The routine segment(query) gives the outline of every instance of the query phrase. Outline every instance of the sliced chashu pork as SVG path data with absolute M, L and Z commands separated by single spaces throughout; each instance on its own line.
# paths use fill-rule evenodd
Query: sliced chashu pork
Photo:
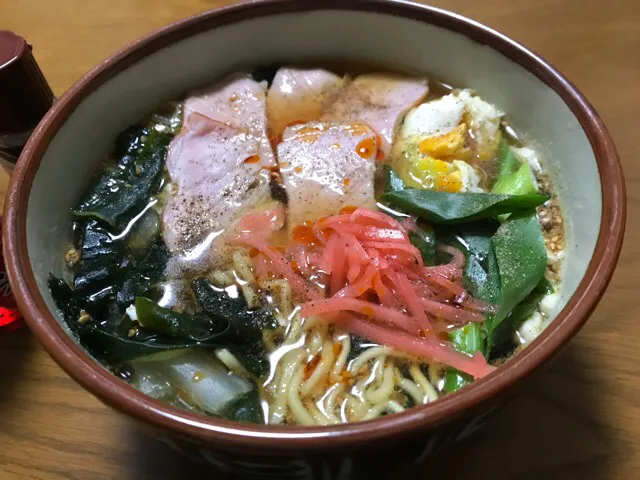
M 288 127 L 284 132 L 282 141 L 278 146 L 278 157 L 284 183 L 288 196 L 288 224 L 290 228 L 308 221 L 314 221 L 322 217 L 338 213 L 341 208 L 347 206 L 364 206 L 370 208 L 375 208 L 374 185 L 375 163 L 378 150 L 375 132 L 363 123 L 310 122 L 306 124 Z
M 319 119 L 323 112 L 325 107 L 334 100 L 345 84 L 346 80 L 342 77 L 323 69 L 304 69 L 284 67 L 278 70 L 269 89 L 267 97 L 267 113 L 269 124 L 269 132 L 272 137 L 277 138 L 282 134 L 286 127 L 295 122 L 302 123 Z
M 320 120 L 326 121 L 349 122 L 357 121 L 366 123 L 380 136 L 381 146 L 381 158 L 389 155 L 394 138 L 403 118 L 409 110 L 421 102 L 428 94 L 427 79 L 386 73 L 361 74 L 341 92 L 337 98 L 325 111 Z
M 248 74 L 233 74 L 211 88 L 196 93 L 185 101 L 184 108 L 185 119 L 193 113 L 198 113 L 204 116 L 250 134 L 257 138 L 260 144 L 259 153 L 262 162 L 266 165 L 275 165 L 274 153 L 269 141 L 267 129 L 266 102 L 266 92 L 262 84 L 257 82 Z
M 185 121 L 181 132 L 170 144 L 166 165 L 176 191 L 168 197 L 163 214 L 163 237 L 170 251 L 180 255 L 186 263 L 205 263 L 204 267 L 226 260 L 220 236 L 241 214 L 269 198 L 269 178 L 263 167 L 273 165 L 274 156 L 266 135 L 265 93 L 258 83 L 247 77 L 235 77 L 222 82 L 219 89 L 212 89 L 204 94 L 189 98 L 185 103 Z

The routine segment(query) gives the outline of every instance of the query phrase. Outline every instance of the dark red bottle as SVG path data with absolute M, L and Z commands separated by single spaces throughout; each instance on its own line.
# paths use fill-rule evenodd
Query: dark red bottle
M 32 54 L 32 47 L 25 39 L 10 31 L 0 30 L 0 163 L 10 174 L 33 130 L 52 105 L 54 98 L 53 93 L 43 75 Z M 19 325 L 21 316 L 12 294 L 5 266 L 4 258 L 0 256 L 0 329 L 14 328 Z

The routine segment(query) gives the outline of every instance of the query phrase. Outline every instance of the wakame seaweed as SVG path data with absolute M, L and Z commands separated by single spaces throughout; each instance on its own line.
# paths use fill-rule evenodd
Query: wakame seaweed
M 135 256 L 120 233 L 126 223 L 143 211 L 152 195 L 160 188 L 168 145 L 180 126 L 181 109 L 171 105 L 141 124 L 131 127 L 117 137 L 113 154 L 118 160 L 114 168 L 106 170 L 91 191 L 74 212 L 78 218 L 75 230 L 82 232 L 74 242 L 80 251 L 80 259 L 74 267 L 73 289 L 52 275 L 49 280 L 49 287 L 53 298 L 70 328 L 93 354 L 103 360 L 117 362 L 160 351 L 193 346 L 193 339 L 172 338 L 136 328 L 126 316 L 118 315 L 116 304 L 121 312 L 133 302 L 136 296 L 147 295 L 160 279 L 165 266 L 168 253 L 160 239 L 143 251 L 138 248 L 141 259 Z
M 120 323 L 100 322 L 92 317 L 81 322 L 82 309 L 78 303 L 75 292 L 61 279 L 50 274 L 48 285 L 56 306 L 62 312 L 66 324 L 76 335 L 82 344 L 96 357 L 111 364 L 116 364 L 144 356 L 165 351 L 197 347 L 204 348 L 212 348 L 219 347 L 226 343 L 227 325 L 218 325 L 208 331 L 206 336 L 198 337 L 203 331 L 200 324 L 194 325 L 193 318 L 185 316 L 181 317 L 182 324 L 177 333 L 167 335 L 168 328 L 157 326 L 163 322 L 168 322 L 166 317 L 154 320 L 153 326 L 156 330 L 135 326 L 127 316 L 122 317 Z
M 264 424 L 264 416 L 260 401 L 259 394 L 257 388 L 253 388 L 249 393 L 235 401 L 228 407 L 225 410 L 223 417 L 230 420 L 245 423 Z
M 230 318 L 214 317 L 201 313 L 190 314 L 177 312 L 173 310 L 159 306 L 156 302 L 143 297 L 138 297 L 134 300 L 137 320 L 144 329 L 172 338 L 193 342 L 205 343 L 225 335 L 229 332 L 230 324 Z
M 114 155 L 121 157 L 114 169 L 105 171 L 95 186 L 74 212 L 78 218 L 76 230 L 82 231 L 78 240 L 80 253 L 80 259 L 74 269 L 74 295 L 80 305 L 95 317 L 99 317 L 106 301 L 116 297 L 121 311 L 138 295 L 147 294 L 149 289 L 143 286 L 145 281 L 152 285 L 157 281 L 166 262 L 166 251 L 155 243 L 149 252 L 141 251 L 132 252 L 120 235 L 124 223 L 142 212 L 147 205 L 150 196 L 158 191 L 164 170 L 167 147 L 180 125 L 181 109 L 173 107 L 166 111 L 167 115 L 155 114 L 152 120 L 127 129 L 116 140 Z M 147 257 L 136 261 L 136 255 L 141 255 Z
M 227 347 L 250 373 L 258 377 L 266 373 L 268 366 L 262 333 L 264 329 L 274 329 L 276 325 L 276 320 L 272 312 L 265 307 L 250 309 L 244 296 L 241 291 L 237 291 L 237 296 L 232 296 L 225 290 L 216 287 L 205 278 L 200 278 L 193 281 L 192 289 L 203 311 L 212 318 L 229 319 L 229 330 L 227 335 L 228 343 Z
M 105 227 L 95 220 L 88 220 L 83 227 L 82 242 L 80 250 L 81 256 L 76 268 L 74 279 L 74 285 L 76 296 L 83 308 L 90 311 L 95 315 L 106 299 L 114 295 L 128 261 L 123 254 L 121 243 L 114 239 Z
M 193 281 L 192 288 L 203 310 L 211 317 L 229 319 L 230 323 L 229 338 L 233 341 L 244 343 L 252 343 L 262 339 L 262 330 L 266 328 L 271 329 L 275 328 L 275 319 L 272 313 L 266 308 L 249 309 L 248 305 L 241 291 L 233 298 L 226 290 L 217 288 L 205 278 L 200 278 Z
M 123 312 L 129 306 L 134 303 L 136 297 L 141 296 L 148 296 L 158 289 L 169 257 L 169 252 L 163 241 L 160 238 L 151 248 L 143 259 L 132 263 L 122 284 L 117 292 L 117 302 L 119 309 Z
M 173 117 L 169 117 L 166 124 L 153 123 L 140 125 L 127 130 L 118 137 L 114 153 L 119 156 L 115 167 L 105 172 L 73 213 L 78 217 L 87 217 L 104 222 L 113 228 L 122 228 L 148 201 L 150 196 L 158 191 L 161 184 L 167 148 L 179 125 Z M 180 112 L 177 108 L 174 115 L 179 117 Z

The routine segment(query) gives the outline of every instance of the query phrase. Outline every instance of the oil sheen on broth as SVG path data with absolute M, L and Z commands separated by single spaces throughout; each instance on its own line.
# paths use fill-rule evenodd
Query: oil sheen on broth
M 189 410 L 238 421 L 273 424 L 325 425 L 371 419 L 432 402 L 492 372 L 543 331 L 558 300 L 564 244 L 562 212 L 537 152 L 521 141 L 500 110 L 472 90 L 455 88 L 422 76 L 330 64 L 319 66 L 264 68 L 233 74 L 181 101 L 168 104 L 122 133 L 75 212 L 73 243 L 63 255 L 69 270 L 48 280 L 52 295 L 72 332 L 87 349 L 111 371 L 146 394 Z

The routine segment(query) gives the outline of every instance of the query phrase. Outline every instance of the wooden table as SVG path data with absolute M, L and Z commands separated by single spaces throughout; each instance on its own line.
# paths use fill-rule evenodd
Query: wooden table
M 526 2 L 507 0 L 439 0 L 432 3 L 473 18 L 503 32 L 540 53 L 572 79 L 598 109 L 612 133 L 624 163 L 629 191 L 629 225 L 625 248 L 611 286 L 587 326 L 558 359 L 521 397 L 486 430 L 433 460 L 434 465 L 414 478 L 537 478 L 624 479 L 640 478 L 640 379 L 637 372 L 640 361 L 640 295 L 637 289 L 640 278 L 639 240 L 640 226 L 633 221 L 640 212 L 639 121 L 640 95 L 640 3 L 636 0 L 530 0 Z M 219 478 L 141 434 L 69 379 L 43 350 L 28 330 L 0 335 L 0 480 L 27 479 L 49 480 Z M 5 0 L 0 2 L 0 28 L 9 28 L 25 36 L 34 46 L 35 54 L 56 95 L 62 93 L 89 68 L 126 43 L 169 22 L 229 2 L 225 0 L 111 0 L 102 2 L 87 0 Z M 6 190 L 6 177 L 0 180 L 1 198 Z

